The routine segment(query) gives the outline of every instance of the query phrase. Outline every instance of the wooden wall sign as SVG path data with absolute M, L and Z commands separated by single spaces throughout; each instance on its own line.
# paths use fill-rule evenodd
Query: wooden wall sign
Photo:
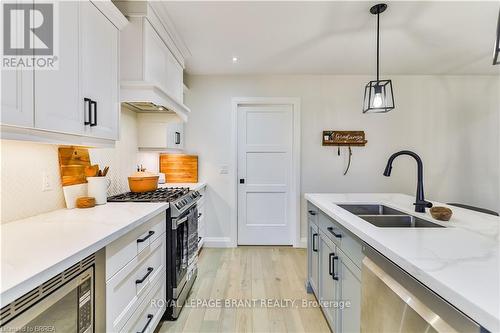
M 323 132 L 323 146 L 365 146 L 367 142 L 365 139 L 365 135 L 364 131 L 334 131 L 328 130 Z

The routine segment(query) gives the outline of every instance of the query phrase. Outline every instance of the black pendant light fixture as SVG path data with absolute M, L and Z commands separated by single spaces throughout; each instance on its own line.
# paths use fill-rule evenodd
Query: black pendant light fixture
M 500 63 L 500 11 L 499 9 L 499 14 L 497 26 L 496 42 L 495 43 L 494 54 L 493 65 L 499 65 Z
M 370 81 L 365 87 L 363 110 L 363 113 L 384 113 L 394 109 L 394 98 L 391 80 L 380 80 L 379 75 L 379 52 L 380 18 L 380 14 L 384 12 L 387 8 L 387 4 L 381 3 L 370 8 L 370 13 L 377 16 L 377 76 L 375 81 Z

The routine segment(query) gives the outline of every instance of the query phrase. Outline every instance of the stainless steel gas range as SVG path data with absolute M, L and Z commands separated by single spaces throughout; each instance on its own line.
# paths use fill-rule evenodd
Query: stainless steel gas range
M 167 288 L 167 302 L 168 306 L 164 316 L 165 320 L 173 320 L 177 319 L 184 304 L 187 296 L 197 276 L 198 230 L 198 212 L 196 203 L 202 196 L 196 191 L 191 191 L 187 188 L 162 188 L 154 191 L 141 193 L 125 193 L 108 198 L 108 202 L 169 202 L 171 208 L 167 211 L 166 230 L 167 254 L 166 252 L 167 270 L 166 284 Z

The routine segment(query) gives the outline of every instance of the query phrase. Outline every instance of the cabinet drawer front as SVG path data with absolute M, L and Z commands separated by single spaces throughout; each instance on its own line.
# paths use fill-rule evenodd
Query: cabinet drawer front
M 343 250 L 352 261 L 359 267 L 361 267 L 361 262 L 363 257 L 362 250 L 362 242 L 355 236 L 337 222 L 322 212 L 319 212 L 319 226 L 322 231 L 339 247 Z
M 106 247 L 106 280 L 108 280 L 136 256 L 151 245 L 157 238 L 165 232 L 166 224 L 166 212 L 162 212 L 148 221 L 122 237 L 116 240 Z
M 154 332 L 156 326 L 160 320 L 165 310 L 166 303 L 164 301 L 166 298 L 166 285 L 163 281 L 165 280 L 165 273 L 163 273 L 160 279 L 153 287 L 134 313 L 130 317 L 121 332 L 143 332 Z
M 149 291 L 152 285 L 158 281 L 160 276 L 164 275 L 165 269 L 166 239 L 164 234 L 152 243 L 150 247 L 142 252 L 130 262 L 111 279 L 106 283 L 107 309 L 107 331 L 117 331 L 121 329 L 131 315 L 137 308 L 142 300 Z
M 317 223 L 319 212 L 318 208 L 309 202 L 307 204 L 307 215 L 308 221 L 317 225 Z

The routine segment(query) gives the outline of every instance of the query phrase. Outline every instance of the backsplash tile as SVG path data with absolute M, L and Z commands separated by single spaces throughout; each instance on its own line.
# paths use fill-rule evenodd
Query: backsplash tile
M 2 140 L 0 158 L 1 171 L 0 186 L 1 206 L 1 223 L 12 221 L 66 207 L 61 184 L 58 161 L 58 146 L 54 145 L 15 141 Z M 129 110 L 123 109 L 121 115 L 120 132 L 120 139 L 113 148 L 95 148 L 89 149 L 91 164 L 99 164 L 102 170 L 106 165 L 110 166 L 108 176 L 112 182 L 108 194 L 113 195 L 129 190 L 127 177 L 135 170 L 138 159 L 136 114 Z M 52 191 L 42 191 L 43 172 L 48 176 L 52 185 Z
M 61 185 L 58 162 L 58 151 L 57 146 L 53 145 L 40 144 L 2 140 L 1 145 L 1 172 L 0 185 L 1 207 L 1 221 L 2 223 L 27 217 L 65 207 L 64 199 Z M 47 175 L 52 186 L 52 190 L 48 191 L 42 191 L 43 176 L 44 172 Z

